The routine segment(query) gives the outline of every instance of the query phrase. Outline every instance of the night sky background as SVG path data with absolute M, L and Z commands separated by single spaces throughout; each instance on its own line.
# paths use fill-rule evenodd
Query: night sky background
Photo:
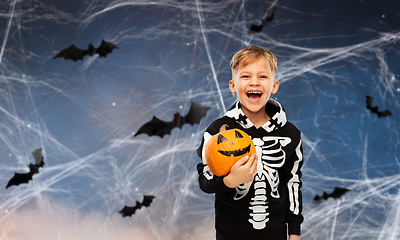
M 302 131 L 304 153 L 303 178 L 303 212 L 302 239 L 400 239 L 400 66 L 400 2 L 393 0 L 342 0 L 322 1 L 314 0 L 238 1 L 176 1 L 72 0 L 68 1 L 34 0 L 27 1 L 1 0 L 0 8 L 0 239 L 60 239 L 161 239 L 214 240 L 214 196 L 203 193 L 198 187 L 196 166 L 199 161 L 196 152 L 205 128 L 234 104 L 237 98 L 229 92 L 228 82 L 231 78 L 229 63 L 235 52 L 249 45 L 263 46 L 276 54 L 278 59 L 277 80 L 281 81 L 278 93 L 272 96 L 284 106 L 288 119 Z M 184 116 L 188 111 L 192 100 L 210 108 L 200 123 L 177 128 L 162 138 L 143 134 L 133 137 L 136 131 L 154 116 L 169 122 L 177 111 Z M 76 62 L 52 57 L 72 44 L 84 50 L 91 42 L 96 48 L 103 39 L 119 46 L 104 59 L 96 55 Z M 5 188 L 14 173 L 29 172 L 28 164 L 35 161 L 31 153 L 41 147 L 45 164 L 29 183 Z M 130 217 L 122 217 L 118 212 L 126 205 L 132 206 L 143 199 L 143 194 L 156 196 L 150 207 L 143 207 Z M 312 204 L 314 196 L 332 192 L 336 186 L 351 189 L 341 198 L 324 200 L 320 205 Z M 260 33 L 248 34 L 251 24 L 260 24 L 270 7 L 275 7 L 275 17 Z M 366 95 L 374 98 L 373 105 L 382 110 L 389 109 L 394 115 L 380 118 L 366 108 Z

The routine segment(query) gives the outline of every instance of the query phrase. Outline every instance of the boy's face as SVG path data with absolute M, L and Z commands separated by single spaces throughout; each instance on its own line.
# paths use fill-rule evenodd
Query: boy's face
M 245 66 L 240 65 L 238 69 L 234 74 L 233 79 L 229 82 L 229 86 L 232 93 L 236 93 L 238 97 L 241 104 L 243 110 L 245 114 L 252 113 L 258 113 L 265 114 L 265 105 L 269 99 L 271 94 L 275 94 L 279 87 L 279 82 L 275 80 L 275 73 L 271 71 L 270 67 L 266 60 L 261 58 Z

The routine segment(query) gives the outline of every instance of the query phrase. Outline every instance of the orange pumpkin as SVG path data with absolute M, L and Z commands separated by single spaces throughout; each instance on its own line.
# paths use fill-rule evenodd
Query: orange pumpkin
M 243 131 L 239 129 L 235 129 L 225 130 L 226 126 L 224 125 L 220 130 L 219 134 L 216 134 L 210 138 L 206 145 L 205 153 L 205 157 L 208 165 L 213 173 L 217 176 L 224 176 L 229 173 L 231 168 L 237 161 L 246 156 L 250 156 L 256 152 L 254 144 L 249 135 Z

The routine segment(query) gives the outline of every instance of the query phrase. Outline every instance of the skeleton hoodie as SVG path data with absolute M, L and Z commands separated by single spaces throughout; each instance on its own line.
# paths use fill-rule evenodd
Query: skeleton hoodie
M 286 239 L 287 234 L 300 235 L 300 226 L 303 221 L 302 211 L 301 176 L 301 167 L 303 163 L 303 158 L 300 132 L 294 125 L 287 121 L 285 111 L 277 101 L 269 100 L 266 105 L 266 112 L 271 119 L 261 127 L 256 128 L 241 110 L 240 102 L 236 103 L 223 117 L 216 120 L 207 128 L 197 152 L 203 162 L 197 165 L 200 188 L 207 193 L 215 193 L 215 226 L 217 233 L 217 239 L 249 239 Z M 257 172 L 252 182 L 246 183 L 233 188 L 227 187 L 223 182 L 223 177 L 215 176 L 206 163 L 204 155 L 206 143 L 211 137 L 219 132 L 220 127 L 226 123 L 228 129 L 238 128 L 246 132 L 253 139 L 258 157 Z

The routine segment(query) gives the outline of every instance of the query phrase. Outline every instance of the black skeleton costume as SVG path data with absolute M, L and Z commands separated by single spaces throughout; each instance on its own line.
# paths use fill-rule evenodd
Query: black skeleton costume
M 231 240 L 238 239 L 248 240 L 255 239 L 266 239 L 279 240 L 287 239 L 288 234 L 300 235 L 300 226 L 303 221 L 302 211 L 301 176 L 301 167 L 303 163 L 303 158 L 300 132 L 294 125 L 287 121 L 285 111 L 277 101 L 269 100 L 266 105 L 266 112 L 271 119 L 259 128 L 255 127 L 243 112 L 239 101 L 221 118 L 214 121 L 206 130 L 197 152 L 203 162 L 197 165 L 200 188 L 207 193 L 215 193 L 215 226 L 217 233 L 217 239 L 227 239 Z M 228 188 L 223 182 L 223 177 L 215 176 L 207 165 L 204 156 L 206 143 L 211 137 L 219 132 L 220 127 L 225 124 L 229 125 L 227 129 L 237 128 L 246 132 L 252 139 L 255 145 L 258 157 L 257 172 L 252 182 L 240 185 L 235 188 Z

